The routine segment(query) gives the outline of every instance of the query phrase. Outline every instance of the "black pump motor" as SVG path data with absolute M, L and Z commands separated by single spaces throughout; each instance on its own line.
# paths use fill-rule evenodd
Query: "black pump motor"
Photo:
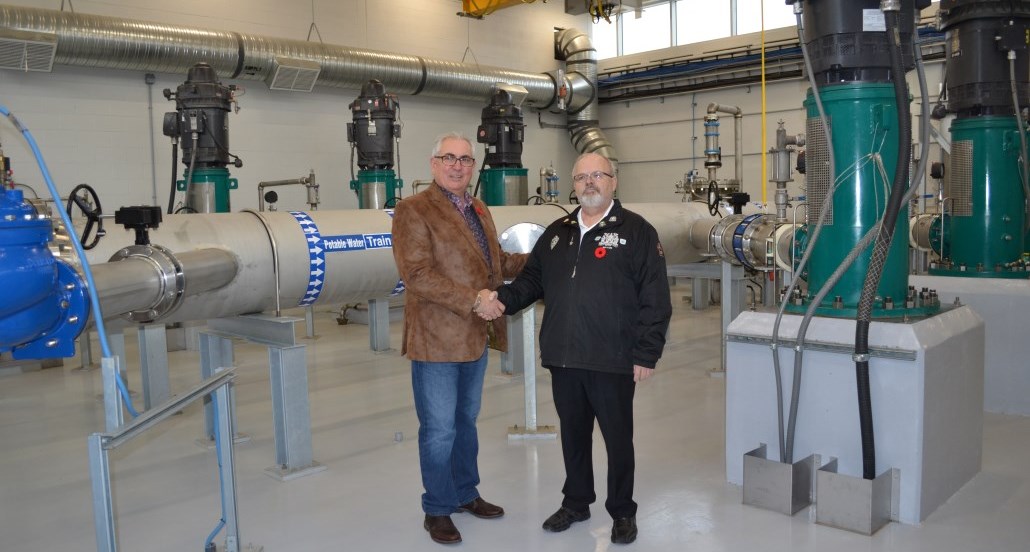
M 806 45 L 809 51 L 816 82 L 820 87 L 845 82 L 891 82 L 888 41 L 879 0 L 819 0 L 805 2 L 802 15 Z M 914 16 L 916 12 L 930 5 L 930 0 L 900 0 L 900 42 L 902 46 L 902 61 L 905 72 L 915 67 L 911 46 L 915 30 Z M 797 0 L 787 0 L 787 4 L 794 4 Z
M 503 89 L 497 89 L 491 98 L 489 103 L 482 111 L 481 124 L 478 128 L 477 142 L 487 144 L 484 166 L 492 168 L 521 168 L 525 126 L 523 122 L 521 108 L 515 105 L 511 93 Z
M 358 154 L 358 166 L 363 170 L 389 170 L 394 166 L 394 144 L 396 139 L 400 138 L 401 128 L 396 119 L 398 104 L 395 96 L 387 93 L 382 82 L 373 79 L 363 85 L 359 96 L 348 106 L 352 113 L 353 122 L 347 124 L 347 140 L 356 146 Z
M 236 85 L 227 86 L 219 82 L 217 73 L 209 64 L 201 62 L 190 68 L 185 82 L 173 92 L 168 88 L 163 91 L 165 98 L 176 102 L 176 112 L 165 113 L 163 124 L 163 134 L 170 137 L 178 137 L 181 146 L 183 163 L 188 165 L 193 154 L 193 148 L 197 148 L 194 168 L 224 167 L 230 163 L 228 119 L 234 100 Z M 236 166 L 241 166 L 240 160 L 236 158 Z

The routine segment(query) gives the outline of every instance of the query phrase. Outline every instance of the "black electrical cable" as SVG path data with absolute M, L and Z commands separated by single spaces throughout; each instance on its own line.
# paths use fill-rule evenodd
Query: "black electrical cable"
M 173 214 L 175 195 L 177 190 L 176 179 L 176 172 L 178 161 L 178 146 L 177 141 L 172 141 L 172 155 L 171 182 L 167 212 L 167 214 Z
M 474 187 L 473 197 L 478 197 L 478 194 L 482 180 L 483 176 L 481 171 L 480 171 L 475 188 Z
M 902 53 L 900 43 L 900 19 L 897 11 L 885 11 L 885 17 L 899 128 L 898 155 L 891 190 L 879 235 L 876 240 L 858 306 L 854 352 L 863 462 L 863 477 L 869 481 L 876 477 L 875 451 L 869 372 L 869 333 L 872 305 L 890 247 L 899 214 L 902 208 L 911 156 L 911 121 L 908 103 L 908 93 L 902 61 Z

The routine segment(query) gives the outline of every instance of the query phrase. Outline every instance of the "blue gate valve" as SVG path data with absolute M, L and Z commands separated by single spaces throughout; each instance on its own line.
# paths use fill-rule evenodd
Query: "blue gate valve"
M 0 352 L 10 352 L 15 359 L 35 359 L 74 356 L 74 341 L 87 324 L 90 310 L 85 284 L 73 267 L 67 263 L 54 257 L 47 245 L 52 239 L 51 221 L 37 215 L 32 206 L 23 201 L 22 190 L 5 190 L 0 198 Z

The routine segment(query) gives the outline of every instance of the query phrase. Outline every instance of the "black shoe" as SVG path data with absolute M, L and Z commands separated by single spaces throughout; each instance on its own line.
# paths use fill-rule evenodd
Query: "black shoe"
M 453 544 L 460 543 L 462 539 L 460 534 L 449 516 L 432 516 L 428 515 L 425 516 L 424 527 L 429 533 L 432 540 L 441 544 Z
M 577 512 L 563 506 L 543 522 L 543 529 L 552 532 L 560 532 L 569 528 L 573 522 L 577 522 L 584 521 L 590 518 L 590 514 L 589 510 L 582 512 Z
M 634 515 L 630 517 L 616 519 L 613 524 L 611 536 L 611 542 L 619 544 L 628 544 L 635 541 L 638 533 Z

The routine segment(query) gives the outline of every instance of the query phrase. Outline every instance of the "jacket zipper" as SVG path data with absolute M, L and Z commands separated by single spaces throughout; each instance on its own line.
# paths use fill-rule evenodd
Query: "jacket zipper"
M 571 304 L 575 304 L 575 280 L 577 267 L 581 252 L 581 244 L 575 248 L 575 260 L 569 282 L 569 295 L 572 299 Z M 567 365 L 567 358 L 570 344 L 569 341 L 569 332 L 565 332 L 565 337 L 563 347 L 563 357 L 561 367 L 566 369 Z M 569 248 L 571 248 L 576 245 L 576 232 L 570 232 Z M 574 230 L 579 231 L 578 226 Z

